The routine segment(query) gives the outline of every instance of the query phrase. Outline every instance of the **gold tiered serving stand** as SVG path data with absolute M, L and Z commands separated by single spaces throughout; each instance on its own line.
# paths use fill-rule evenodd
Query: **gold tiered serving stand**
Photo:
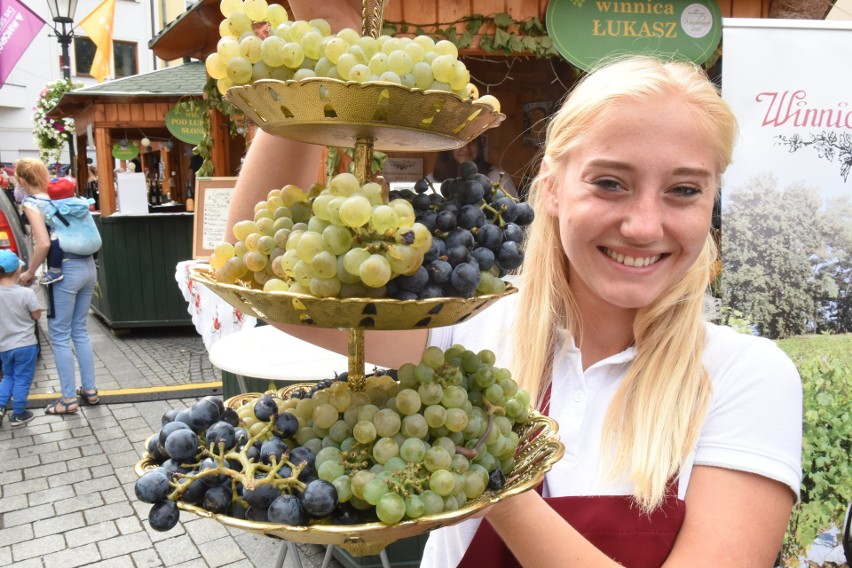
M 497 126 L 506 118 L 489 106 L 465 100 L 450 92 L 412 90 L 392 83 L 359 83 L 312 77 L 301 81 L 260 80 L 248 85 L 232 87 L 225 97 L 268 133 L 308 143 L 355 147 L 354 172 L 362 184 L 372 178 L 370 163 L 373 151 L 436 151 L 461 147 L 489 128 Z M 466 320 L 502 297 L 518 291 L 510 285 L 504 293 L 464 298 L 437 298 L 425 300 L 401 300 L 366 298 L 321 298 L 285 292 L 263 292 L 245 283 L 227 284 L 218 282 L 209 267 L 191 268 L 191 278 L 207 287 L 241 312 L 272 323 L 346 329 L 348 334 L 348 384 L 356 392 L 365 389 L 364 330 L 399 330 L 447 326 Z M 564 452 L 553 419 L 533 412 L 530 421 L 515 428 L 520 437 L 515 466 L 501 491 L 489 491 L 457 510 L 390 525 L 374 523 L 347 526 L 326 524 L 295 526 L 249 521 L 218 514 L 178 501 L 179 508 L 216 520 L 225 525 L 294 542 L 340 546 L 354 556 L 376 555 L 395 541 L 459 522 L 500 500 L 536 487 Z M 363 0 L 363 35 L 379 37 L 385 0 Z M 253 402 L 260 394 L 250 393 L 230 398 L 225 404 L 234 408 Z M 137 475 L 156 466 L 147 455 L 136 466 Z M 296 384 L 279 391 L 283 398 L 305 384 Z

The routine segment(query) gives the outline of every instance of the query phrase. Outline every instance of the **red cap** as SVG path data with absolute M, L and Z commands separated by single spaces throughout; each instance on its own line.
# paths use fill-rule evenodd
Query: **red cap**
M 74 182 L 66 178 L 59 178 L 48 182 L 48 194 L 51 199 L 60 199 L 72 197 L 75 195 L 75 190 L 76 188 Z

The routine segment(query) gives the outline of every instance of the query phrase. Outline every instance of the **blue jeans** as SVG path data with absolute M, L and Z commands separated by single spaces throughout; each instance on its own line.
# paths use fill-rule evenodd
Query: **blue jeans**
M 15 348 L 0 353 L 0 360 L 2 364 L 3 377 L 0 383 L 0 408 L 8 406 L 9 400 L 13 399 L 13 413 L 19 415 L 25 411 L 30 387 L 34 377 L 34 373 L 38 352 L 38 344 Z
M 66 258 L 62 263 L 63 279 L 51 285 L 54 305 L 54 318 L 48 318 L 49 336 L 59 376 L 62 395 L 67 401 L 76 397 L 74 355 L 75 351 L 80 371 L 82 388 L 88 390 L 95 389 L 94 364 L 94 356 L 88 333 L 87 318 L 96 280 L 96 271 L 93 257 L 89 256 L 84 258 Z M 71 348 L 71 340 L 74 343 L 74 353 Z

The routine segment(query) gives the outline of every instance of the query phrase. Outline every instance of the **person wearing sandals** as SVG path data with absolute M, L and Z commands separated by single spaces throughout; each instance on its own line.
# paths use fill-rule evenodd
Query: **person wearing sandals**
M 54 308 L 53 317 L 48 317 L 48 331 L 60 381 L 61 398 L 44 408 L 47 415 L 71 414 L 79 410 L 78 396 L 91 405 L 100 401 L 95 384 L 94 357 L 87 326 L 87 319 L 96 280 L 96 271 L 93 257 L 65 253 L 62 263 L 63 279 L 50 285 Z M 50 248 L 50 238 L 38 200 L 49 200 L 47 189 L 50 177 L 44 163 L 36 159 L 20 159 L 15 164 L 16 177 L 32 199 L 24 200 L 23 208 L 32 229 L 35 245 L 30 265 L 21 276 L 21 281 L 25 286 L 34 280 L 36 268 L 44 262 Z M 80 370 L 81 387 L 75 391 L 76 381 L 75 357 Z

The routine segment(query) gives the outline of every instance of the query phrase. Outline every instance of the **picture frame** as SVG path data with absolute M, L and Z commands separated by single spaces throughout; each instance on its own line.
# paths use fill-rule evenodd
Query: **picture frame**
M 523 113 L 524 129 L 523 144 L 529 146 L 540 146 L 544 143 L 546 126 L 549 118 L 553 112 L 554 106 L 554 101 L 541 101 L 537 102 L 531 102 L 523 104 Z
M 224 239 L 227 220 L 228 208 L 238 177 L 198 177 L 196 181 L 194 196 L 195 204 L 193 227 L 193 259 L 208 259 L 212 253 L 216 244 Z

